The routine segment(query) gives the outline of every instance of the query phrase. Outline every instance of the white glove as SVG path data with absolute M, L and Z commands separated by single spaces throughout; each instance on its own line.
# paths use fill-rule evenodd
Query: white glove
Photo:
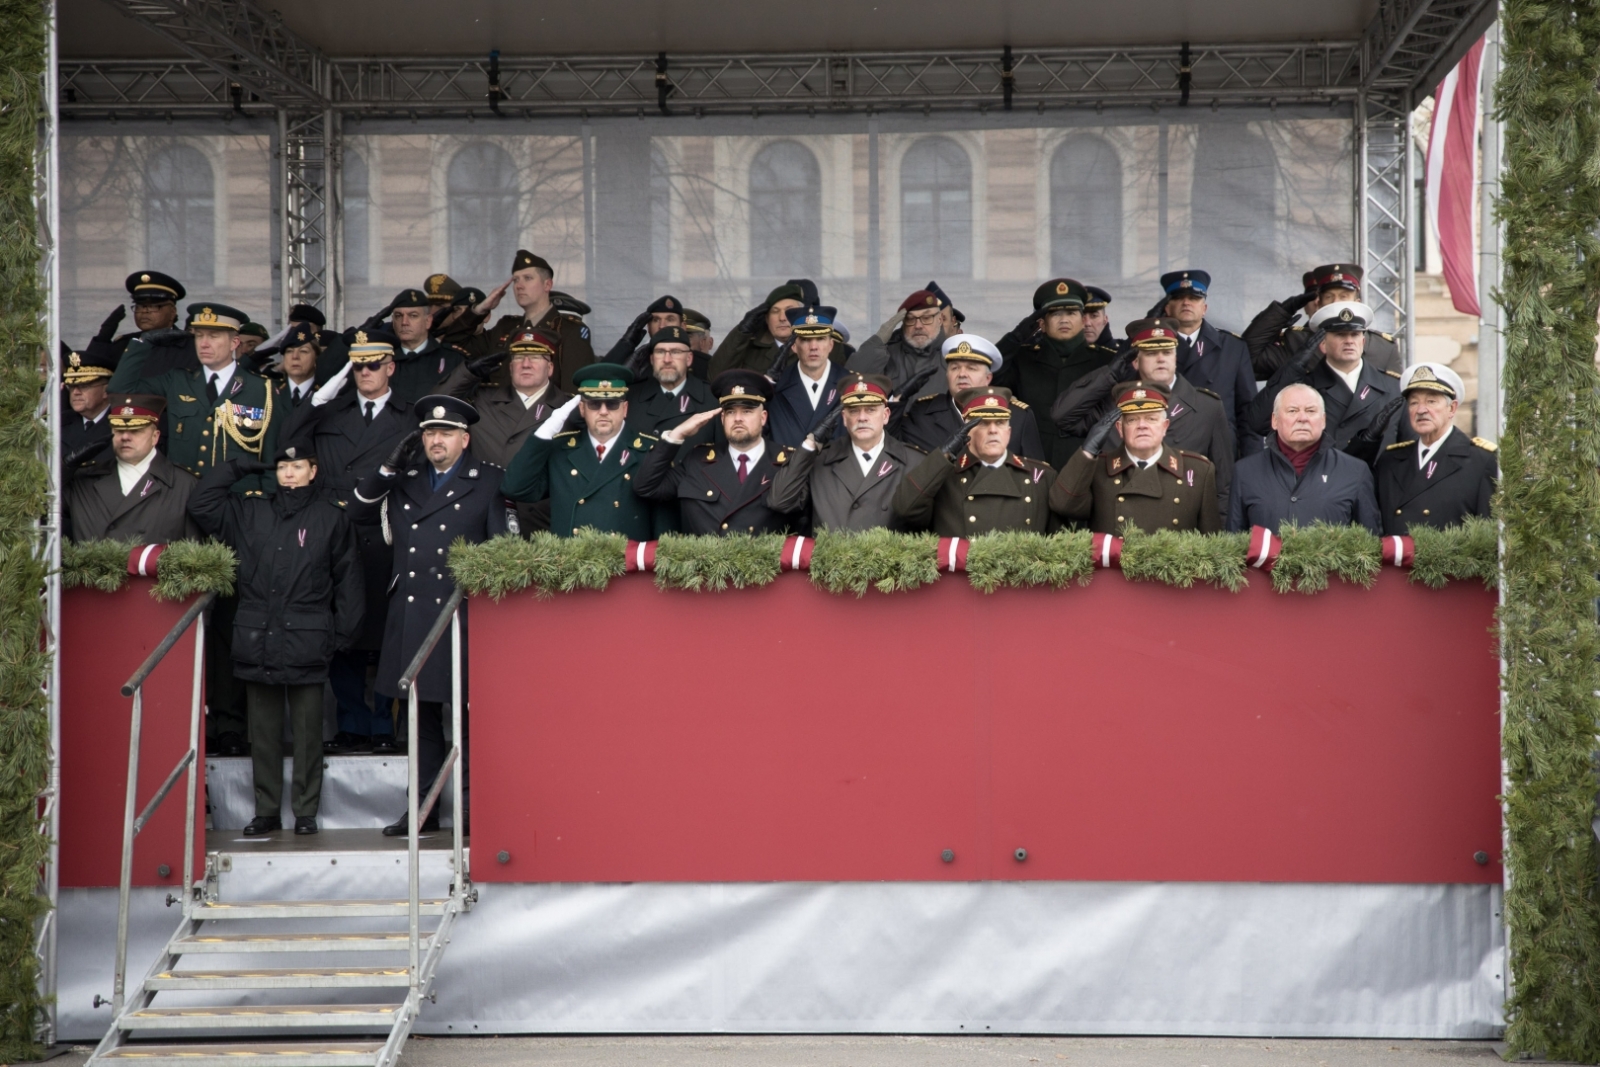
M 544 440 L 551 440 L 560 433 L 569 416 L 579 403 L 581 397 L 575 396 L 557 409 L 541 423 L 534 433 L 535 437 Z
M 338 373 L 312 394 L 311 402 L 314 407 L 319 407 L 326 404 L 336 397 L 348 380 L 353 364 L 347 361 Z

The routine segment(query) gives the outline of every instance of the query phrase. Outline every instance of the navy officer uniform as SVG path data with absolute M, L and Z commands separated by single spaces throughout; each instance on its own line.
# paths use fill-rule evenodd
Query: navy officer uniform
M 116 335 L 116 328 L 125 318 L 125 307 L 118 304 L 84 352 L 98 365 L 111 366 L 134 344 L 155 349 L 144 359 L 148 374 L 158 374 L 170 369 L 195 369 L 199 366 L 194 349 L 192 336 L 176 326 L 176 304 L 187 296 L 186 289 L 178 280 L 160 271 L 142 270 L 126 276 L 125 287 L 136 309 L 151 309 L 154 314 L 172 318 L 167 325 L 145 330 L 138 330 Z
M 915 398 L 901 398 L 888 426 L 890 434 L 922 453 L 932 452 L 958 431 L 964 421 L 949 387 L 950 376 L 949 371 L 935 391 L 932 382 Z M 983 370 L 975 374 L 971 388 L 981 388 L 990 384 L 1005 362 L 998 347 L 978 335 L 962 333 L 946 338 L 941 347 L 945 368 L 961 362 Z M 1012 432 L 1012 451 L 1026 458 L 1043 459 L 1045 454 L 1033 413 L 1026 404 L 1013 396 L 1009 402 Z
M 111 406 L 103 392 L 100 410 L 93 417 L 70 410 L 67 404 L 62 404 L 60 449 L 63 459 L 74 458 L 81 462 L 103 451 L 109 446 L 112 431 L 108 413 Z M 71 349 L 63 342 L 61 346 L 61 381 L 63 389 L 68 392 L 75 388 L 92 388 L 97 385 L 104 387 L 113 376 L 116 364 L 116 353 L 102 350 L 98 363 Z
M 798 446 L 839 404 L 841 379 L 846 375 L 843 365 L 830 358 L 824 363 L 822 377 L 814 379 L 802 371 L 800 361 L 796 357 L 777 378 L 767 405 L 769 435 L 779 446 Z M 786 316 L 792 327 L 795 344 L 811 338 L 834 338 L 835 307 L 822 305 L 788 309 Z
M 767 533 L 788 531 L 791 517 L 771 506 L 768 497 L 776 472 L 790 461 L 794 448 L 781 448 L 762 436 L 749 449 L 737 450 L 729 443 L 685 444 L 675 429 L 664 434 L 661 443 L 650 453 L 634 480 L 634 490 L 643 497 L 660 502 L 678 501 L 682 531 L 691 534 Z M 724 413 L 736 406 L 764 409 L 772 394 L 772 384 L 764 375 L 748 369 L 732 369 L 719 374 L 711 386 Z
M 1248 347 L 1239 336 L 1218 328 L 1204 318 L 1195 333 L 1190 335 L 1179 332 L 1177 373 L 1197 389 L 1206 390 L 1220 399 L 1227 414 L 1239 457 L 1261 451 L 1261 430 L 1253 432 L 1250 424 L 1251 404 L 1256 396 L 1256 381 Z M 1168 302 L 1183 295 L 1207 296 L 1211 280 L 1209 273 L 1202 270 L 1183 270 L 1163 274 L 1160 281 Z
M 1397 441 L 1380 454 L 1374 468 L 1384 536 L 1405 535 L 1417 525 L 1441 528 L 1458 524 L 1468 516 L 1488 517 L 1498 478 L 1496 445 L 1483 439 L 1471 438 L 1452 425 L 1430 446 L 1418 439 Z M 1465 389 L 1457 373 L 1438 363 L 1418 363 L 1409 368 L 1401 381 L 1402 394 L 1409 397 L 1417 393 L 1443 394 L 1457 404 Z
M 585 527 L 622 534 L 633 540 L 651 540 L 654 534 L 652 504 L 637 491 L 643 464 L 657 444 L 657 438 L 633 429 L 627 421 L 630 375 L 624 366 L 607 363 L 593 363 L 577 369 L 573 377 L 577 395 L 556 410 L 526 439 L 506 470 L 501 490 L 509 500 L 527 503 L 549 500 L 551 533 L 567 538 Z M 578 403 L 621 407 L 624 419 L 620 431 L 607 442 L 595 441 L 584 424 L 573 430 L 562 429 Z
M 452 541 L 479 543 L 508 531 L 508 506 L 499 490 L 503 470 L 474 456 L 469 441 L 454 464 L 441 473 L 419 448 L 421 435 L 430 428 L 469 430 L 479 417 L 471 404 L 451 396 L 435 394 L 417 400 L 418 429 L 401 439 L 385 460 L 362 480 L 353 494 L 362 511 L 377 510 L 385 540 L 393 546 L 394 566 L 387 587 L 389 601 L 375 687 L 378 696 L 403 700 L 398 683 L 455 588 L 448 557 Z M 449 641 L 442 641 L 426 661 L 415 682 L 419 704 L 417 757 L 420 787 L 426 792 L 439 772 L 444 760 L 443 704 L 451 699 L 452 655 Z M 461 603 L 461 646 L 465 657 L 468 638 L 467 603 Z M 390 837 L 406 833 L 406 816 L 383 830 Z M 421 829 L 437 828 L 437 807 Z M 463 701 L 466 693 L 466 662 L 462 664 Z
M 1303 314 L 1307 320 L 1319 309 L 1319 304 L 1360 301 L 1364 271 L 1356 264 L 1335 263 L 1318 266 L 1304 276 L 1302 293 L 1282 301 L 1272 301 L 1245 329 L 1242 335 L 1250 351 L 1258 379 L 1267 380 L 1284 365 L 1299 356 L 1311 339 L 1313 331 L 1296 319 Z M 1381 370 L 1402 372 L 1403 364 L 1394 336 L 1368 327 L 1364 358 Z

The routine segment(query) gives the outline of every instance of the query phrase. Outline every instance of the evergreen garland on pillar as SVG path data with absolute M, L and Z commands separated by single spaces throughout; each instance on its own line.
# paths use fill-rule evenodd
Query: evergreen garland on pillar
M 40 254 L 33 202 L 36 152 L 45 51 L 45 8 L 38 0 L 0 0 L 0 1063 L 38 1056 L 36 1029 L 43 1006 L 37 990 L 38 968 L 34 954 L 35 924 L 47 905 L 38 892 L 39 875 L 48 853 L 39 829 L 37 796 L 46 784 L 49 764 L 47 710 L 42 691 L 49 663 L 41 649 L 42 591 L 46 571 L 36 521 L 46 510 L 48 473 L 41 459 L 45 431 L 35 416 L 40 395 L 42 358 L 50 358 L 42 325 L 43 295 L 39 282 Z
M 1508 0 L 1503 12 L 1504 67 L 1495 92 L 1506 127 L 1506 169 L 1499 211 L 1505 227 L 1502 303 L 1507 318 L 1506 413 L 1499 508 L 1504 524 L 1504 599 L 1502 635 L 1505 663 L 1510 888 L 1506 900 L 1513 993 L 1507 1008 L 1509 1049 L 1514 1054 L 1540 1054 L 1554 1060 L 1600 1063 L 1600 855 L 1591 826 L 1597 796 L 1593 757 L 1600 714 L 1596 600 L 1600 549 L 1595 540 L 1600 512 L 1600 382 L 1595 369 L 1597 304 L 1600 288 L 1600 5 L 1593 0 Z

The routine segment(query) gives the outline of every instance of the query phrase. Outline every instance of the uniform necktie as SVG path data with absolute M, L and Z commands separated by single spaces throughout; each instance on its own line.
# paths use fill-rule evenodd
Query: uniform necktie
M 370 425 L 374 418 L 374 401 L 368 400 L 365 404 L 364 420 L 366 424 Z
M 208 375 L 206 387 L 206 393 L 209 404 L 214 407 L 218 400 L 217 377 L 219 377 L 215 372 Z
M 603 461 L 606 448 L 606 444 L 597 444 L 596 447 L 597 459 Z
M 741 484 L 745 483 L 748 475 L 748 454 L 741 453 L 738 458 L 738 478 Z

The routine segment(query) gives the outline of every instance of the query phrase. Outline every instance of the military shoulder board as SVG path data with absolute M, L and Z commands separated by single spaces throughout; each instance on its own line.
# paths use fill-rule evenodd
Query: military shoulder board
M 1400 379 L 1402 376 L 1400 373 L 1390 369 L 1386 369 L 1384 373 L 1396 379 Z
M 1408 440 L 1398 441 L 1387 446 L 1385 451 L 1400 449 L 1412 446 L 1417 442 L 1413 439 Z
M 918 403 L 935 400 L 947 395 L 942 393 L 932 393 L 916 398 L 915 403 Z
M 1023 410 L 1027 410 L 1029 405 L 1013 397 L 1010 403 L 1011 407 Z
M 1220 401 L 1222 399 L 1219 394 L 1209 388 L 1201 387 L 1197 387 L 1197 391 Z
M 1470 438 L 1474 444 L 1483 449 L 1492 452 L 1498 451 L 1496 443 L 1480 437 Z

